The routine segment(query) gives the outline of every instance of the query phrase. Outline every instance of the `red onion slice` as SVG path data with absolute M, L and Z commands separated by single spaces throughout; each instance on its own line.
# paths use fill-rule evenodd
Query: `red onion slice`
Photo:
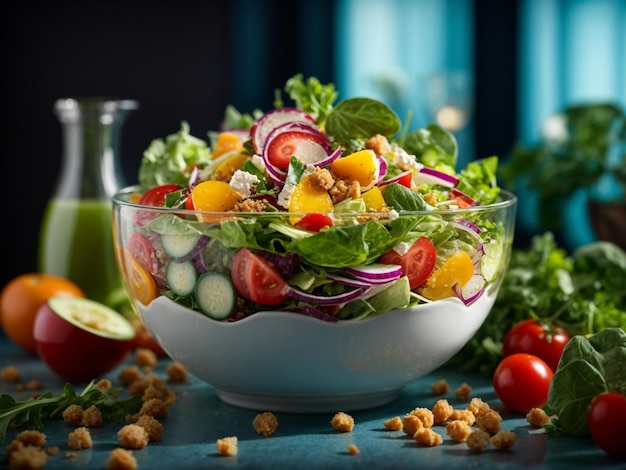
M 378 156 L 379 168 L 379 174 L 376 182 L 375 185 L 380 185 L 383 181 L 385 177 L 387 174 L 388 167 L 387 162 L 385 158 L 381 156 Z
M 453 286 L 454 294 L 467 306 L 468 306 L 475 302 L 477 299 L 481 297 L 485 290 L 485 279 L 483 275 L 479 274 L 474 274 L 466 284 L 462 288 L 458 283 Z
M 428 167 L 423 167 L 413 176 L 413 180 L 416 185 L 424 184 L 445 186 L 450 188 L 456 185 L 459 181 L 456 176 Z
M 363 281 L 373 284 L 382 284 L 399 279 L 402 275 L 402 267 L 399 265 L 391 264 L 373 263 L 373 264 L 347 268 L 345 271 L 357 279 Z
M 250 132 L 250 136 L 256 153 L 261 155 L 268 135 L 273 129 L 283 124 L 291 122 L 301 122 L 308 123 L 315 125 L 315 119 L 307 113 L 296 108 L 289 108 L 285 107 L 275 109 L 268 112 L 261 116 L 254 124 Z
M 310 304 L 319 305 L 339 305 L 359 298 L 367 292 L 369 288 L 358 288 L 336 295 L 330 296 L 326 296 L 309 293 L 300 290 L 292 287 L 287 287 L 286 294 L 293 298 Z
M 346 277 L 332 274 L 328 274 L 328 278 L 336 281 L 342 284 L 353 287 L 368 287 L 372 285 L 372 283 L 363 281 L 356 279 Z

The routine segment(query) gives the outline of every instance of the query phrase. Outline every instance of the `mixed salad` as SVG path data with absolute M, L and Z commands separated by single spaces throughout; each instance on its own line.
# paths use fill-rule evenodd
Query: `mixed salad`
M 502 253 L 509 242 L 500 210 L 493 209 L 493 204 L 503 199 L 496 181 L 497 156 L 473 161 L 465 168 L 456 172 L 457 146 L 454 136 L 436 124 L 410 132 L 388 105 L 371 98 L 338 99 L 334 86 L 296 74 L 277 92 L 273 110 L 243 114 L 229 105 L 221 130 L 209 133 L 207 141 L 191 135 L 186 121 L 177 133 L 153 141 L 144 153 L 139 172 L 139 185 L 123 196 L 136 209 L 129 223 L 123 223 L 128 204 L 117 204 L 123 269 L 134 298 L 147 306 L 159 294 L 217 320 L 234 321 L 263 310 L 283 310 L 305 314 L 330 322 L 364 318 L 402 308 L 451 297 L 471 306 L 500 275 L 504 265 Z M 285 106 L 282 94 L 287 94 L 294 104 Z

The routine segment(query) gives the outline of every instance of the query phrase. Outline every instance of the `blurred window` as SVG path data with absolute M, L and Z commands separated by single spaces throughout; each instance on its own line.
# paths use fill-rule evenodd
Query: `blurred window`
M 520 0 L 519 114 L 519 133 L 521 140 L 533 142 L 540 137 L 542 124 L 546 118 L 570 105 L 596 101 L 612 101 L 626 107 L 626 0 Z
M 459 142 L 459 165 L 464 165 L 463 161 L 472 158 L 473 71 L 473 2 L 469 0 L 337 0 L 337 26 L 335 30 L 337 49 L 335 55 L 335 83 L 342 97 L 366 96 L 379 99 L 391 105 L 404 123 L 411 112 L 410 128 L 414 129 L 435 121 L 454 132 Z

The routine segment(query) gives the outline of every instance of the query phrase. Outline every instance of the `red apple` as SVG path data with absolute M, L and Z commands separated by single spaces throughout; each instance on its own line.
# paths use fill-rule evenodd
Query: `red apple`
M 41 359 L 56 373 L 70 382 L 84 382 L 100 378 L 123 362 L 133 348 L 135 341 L 135 330 L 129 321 L 114 310 L 106 306 L 88 299 L 65 297 L 51 297 L 41 306 L 36 315 L 34 327 L 34 337 L 37 343 L 37 351 Z

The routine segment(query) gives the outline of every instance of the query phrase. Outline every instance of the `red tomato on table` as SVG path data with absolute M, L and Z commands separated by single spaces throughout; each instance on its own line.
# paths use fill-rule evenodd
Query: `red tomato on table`
M 604 392 L 593 398 L 588 418 L 589 427 L 592 437 L 598 446 L 610 455 L 623 458 L 626 458 L 626 434 L 624 426 L 626 422 L 626 395 L 616 392 Z
M 503 356 L 505 357 L 515 353 L 526 353 L 534 355 L 544 360 L 554 373 L 561 357 L 563 349 L 571 337 L 564 329 L 554 325 L 550 327 L 543 325 L 535 319 L 528 319 L 515 324 L 508 332 L 503 341 Z
M 379 262 L 385 264 L 396 264 L 402 266 L 403 274 L 408 277 L 411 289 L 414 289 L 424 283 L 434 270 L 435 264 L 437 257 L 435 248 L 432 242 L 426 237 L 420 237 L 409 249 L 405 254 L 401 255 L 394 250 L 390 250 L 382 255 Z
M 231 273 L 231 279 L 238 294 L 243 297 L 254 302 L 267 305 L 277 305 L 283 302 L 289 298 L 284 292 L 286 285 L 285 281 L 276 269 L 260 256 L 256 255 L 246 248 L 241 248 L 233 258 Z
M 543 360 L 534 355 L 523 353 L 517 353 L 506 357 L 501 361 L 494 372 L 493 385 L 497 396 L 507 408 L 516 413 L 525 414 L 533 408 L 544 406 L 547 402 L 549 387 L 554 373 Z

